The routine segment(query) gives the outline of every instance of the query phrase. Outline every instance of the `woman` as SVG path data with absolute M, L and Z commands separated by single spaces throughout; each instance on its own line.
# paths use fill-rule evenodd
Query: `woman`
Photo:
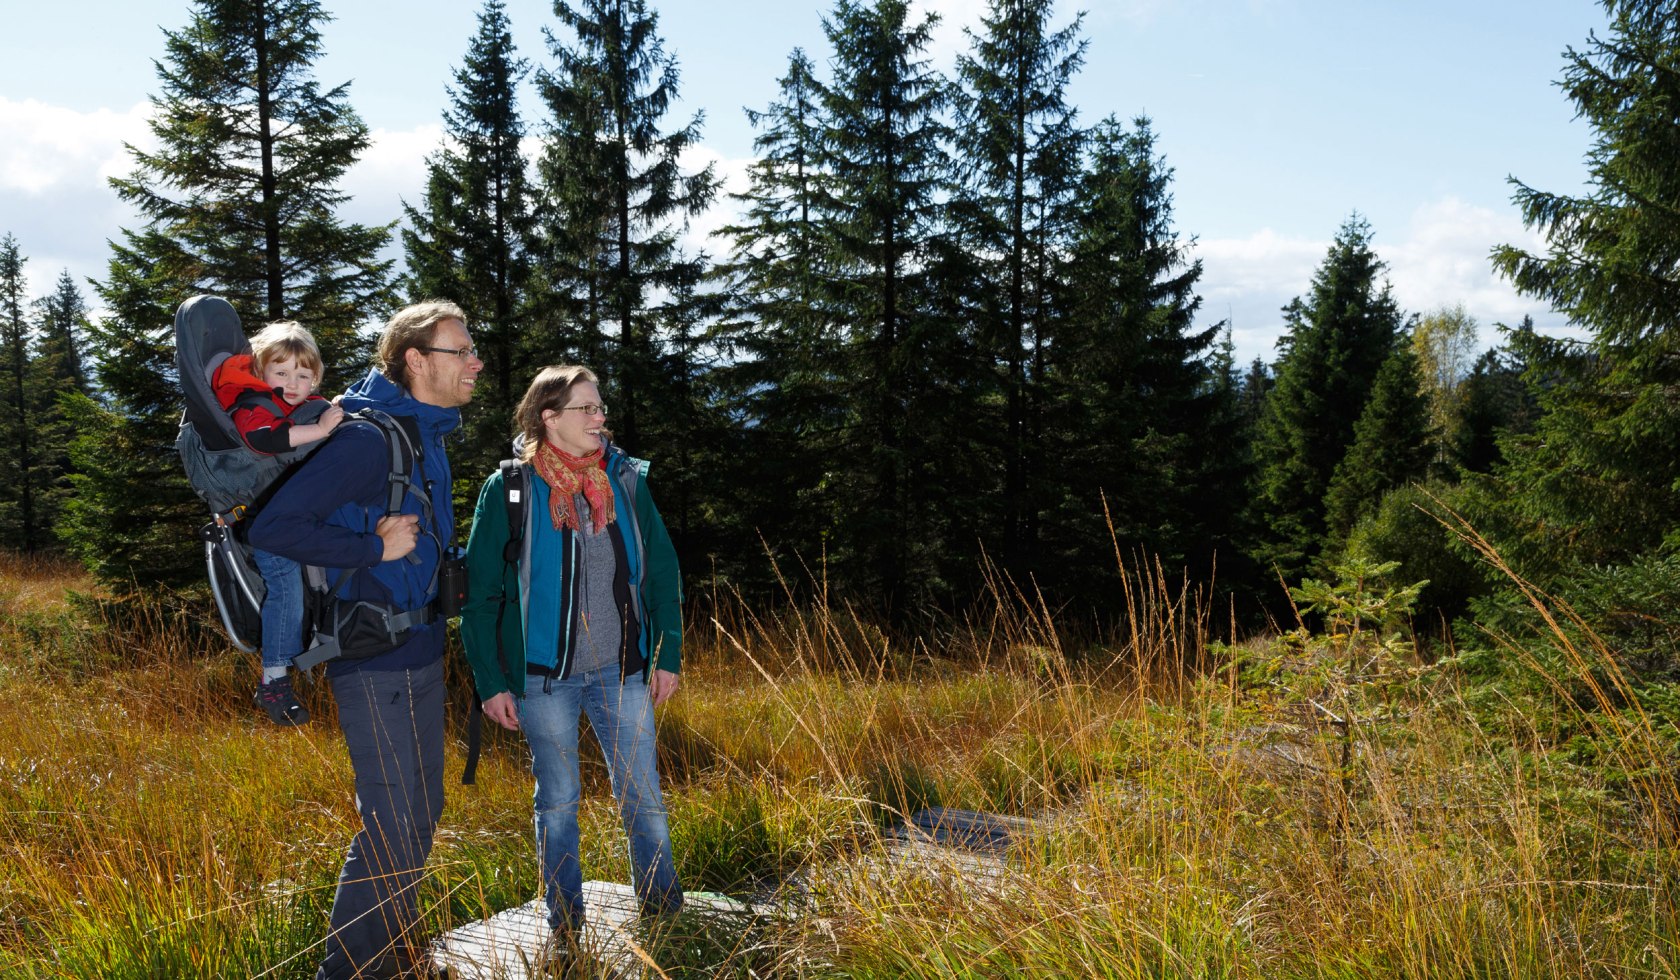
M 584 366 L 553 366 L 540 371 L 517 408 L 515 449 L 524 490 L 523 528 L 510 531 L 508 477 L 498 470 L 481 491 L 468 546 L 469 592 L 462 619 L 462 637 L 486 716 L 510 730 L 523 730 L 531 752 L 537 846 L 541 857 L 549 924 L 561 941 L 574 940 L 583 923 L 582 878 L 578 855 L 578 721 L 585 711 L 604 752 L 630 847 L 635 889 L 645 916 L 677 912 L 682 904 L 656 766 L 654 712 L 677 689 L 681 642 L 680 581 L 674 549 L 645 482 L 646 463 L 630 458 L 610 442 L 596 376 Z

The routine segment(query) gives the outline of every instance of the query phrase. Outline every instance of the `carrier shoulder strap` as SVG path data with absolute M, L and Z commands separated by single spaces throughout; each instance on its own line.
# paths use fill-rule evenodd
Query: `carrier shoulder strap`
M 428 515 L 431 507 L 430 497 L 414 480 L 414 472 L 425 456 L 416 421 L 408 417 L 396 418 L 380 410 L 364 408 L 350 417 L 373 424 L 383 435 L 387 446 L 389 461 L 387 484 L 386 516 L 400 513 L 404 496 L 412 488 Z

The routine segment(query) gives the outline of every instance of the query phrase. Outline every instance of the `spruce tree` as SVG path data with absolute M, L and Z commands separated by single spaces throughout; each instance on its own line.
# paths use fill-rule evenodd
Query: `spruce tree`
M 1488 473 L 1504 459 L 1500 445 L 1504 438 L 1526 435 L 1531 432 L 1539 410 L 1535 394 L 1524 379 L 1526 364 L 1520 352 L 1530 347 L 1529 340 L 1534 332 L 1532 317 L 1525 316 L 1516 329 L 1506 328 L 1512 336 L 1507 342 L 1484 352 L 1476 359 L 1463 383 L 1462 416 L 1451 445 L 1452 459 L 1462 473 Z
M 958 56 L 955 147 L 965 176 L 952 204 L 966 249 L 977 262 L 974 309 L 979 315 L 979 341 L 999 366 L 1004 414 L 990 426 L 1003 435 L 989 447 L 1004 462 L 1000 518 L 1004 567 L 1023 582 L 1034 569 L 1045 487 L 1037 485 L 1044 468 L 1041 377 L 1035 373 L 1054 330 L 1058 262 L 1072 238 L 1074 193 L 1080 162 L 1080 132 L 1064 92 L 1083 60 L 1087 42 L 1079 37 L 1082 14 L 1061 29 L 1050 29 L 1051 0 L 991 0 L 977 34 L 968 30 L 970 52 Z
M 830 248 L 825 200 L 826 175 L 819 167 L 825 121 L 819 101 L 822 90 L 807 54 L 795 48 L 775 97 L 764 110 L 746 110 L 757 131 L 748 189 L 736 197 L 743 209 L 740 220 L 717 233 L 731 243 L 731 256 L 715 270 L 731 301 L 716 335 L 730 355 L 714 372 L 720 396 L 746 424 L 738 426 L 742 450 L 727 463 L 734 492 L 714 518 L 728 524 L 725 537 L 746 546 L 723 570 L 736 585 L 768 592 L 778 584 L 763 556 L 760 542 L 772 549 L 772 557 L 796 569 L 801 558 L 813 566 L 821 556 L 824 529 L 834 526 L 835 504 L 826 475 L 844 427 L 846 404 L 842 389 L 842 336 L 824 284 Z M 795 588 L 808 584 L 801 575 L 792 577 Z
M 1090 132 L 1088 160 L 1078 196 L 1083 210 L 1066 274 L 1070 313 L 1056 336 L 1045 384 L 1050 398 L 1047 464 L 1054 480 L 1056 511 L 1046 536 L 1060 585 L 1095 603 L 1115 578 L 1114 543 L 1117 539 L 1128 561 L 1136 554 L 1205 576 L 1234 534 L 1233 501 L 1240 495 L 1242 454 L 1234 451 L 1241 420 L 1228 352 L 1217 345 L 1223 325 L 1196 326 L 1200 300 L 1195 291 L 1202 269 L 1172 225 L 1171 170 L 1157 153 L 1150 121 L 1141 118 L 1129 129 L 1110 117 Z
M 409 226 L 402 234 L 408 272 L 404 284 L 411 299 L 444 298 L 459 303 L 473 319 L 473 336 L 485 365 L 467 421 L 467 444 L 458 452 L 463 472 L 484 472 L 509 453 L 507 442 L 514 408 L 528 380 L 520 343 L 529 310 L 527 303 L 535 222 L 532 207 L 535 190 L 529 185 L 520 144 L 526 130 L 517 110 L 517 87 L 528 71 L 528 63 L 516 56 L 503 0 L 487 0 L 479 15 L 478 30 L 448 92 L 449 106 L 444 113 L 445 143 L 427 160 L 427 183 L 421 206 L 403 205 Z
M 1369 224 L 1356 214 L 1343 224 L 1313 280 L 1310 292 L 1285 306 L 1286 333 L 1279 341 L 1280 355 L 1257 445 L 1257 483 L 1252 520 L 1264 538 L 1258 547 L 1257 559 L 1292 583 L 1313 567 L 1326 543 L 1325 498 L 1336 468 L 1354 441 L 1354 430 L 1383 362 L 1388 359 L 1401 326 L 1401 315 L 1382 276 L 1386 267 L 1372 250 Z
M 52 293 L 38 301 L 40 327 L 37 340 L 38 358 L 45 376 L 53 378 L 58 391 L 71 390 L 86 392 L 90 390 L 90 380 L 86 363 L 88 310 L 78 283 L 66 268 L 56 282 Z
M 1336 556 L 1358 522 L 1376 512 L 1386 492 L 1425 478 L 1434 454 L 1431 403 L 1419 365 L 1415 345 L 1404 342 L 1398 344 L 1379 370 L 1364 408 L 1354 428 L 1354 442 L 1334 471 L 1324 503 L 1327 529 L 1326 554 Z
M 665 52 L 658 31 L 658 17 L 642 0 L 556 0 L 554 9 L 572 42 L 549 35 L 555 70 L 538 73 L 538 89 L 551 114 L 541 166 L 549 242 L 562 266 L 556 285 L 571 292 L 560 313 L 581 321 L 581 353 L 592 354 L 603 331 L 608 332 L 604 365 L 612 398 L 614 433 L 633 451 L 655 453 L 659 446 L 641 446 L 641 430 L 657 417 L 660 406 L 647 401 L 647 392 L 657 384 L 662 352 L 661 324 L 653 309 L 661 294 L 697 280 L 704 266 L 698 257 L 680 255 L 675 238 L 688 218 L 701 212 L 714 198 L 719 183 L 711 165 L 696 173 L 682 173 L 678 157 L 700 139 L 702 117 L 698 114 L 682 127 L 662 132 L 663 119 L 679 95 L 676 59 Z
M 953 505 L 970 501 L 976 454 L 967 451 L 977 413 L 971 399 L 983 387 L 971 341 L 956 318 L 936 315 L 937 274 L 950 254 L 941 243 L 940 198 L 950 181 L 942 113 L 949 89 L 925 57 L 935 19 L 932 14 L 912 24 L 906 0 L 840 1 L 822 23 L 832 50 L 832 80 L 823 92 L 823 208 L 829 241 L 826 304 L 845 331 L 839 388 L 850 411 L 829 471 L 838 501 L 831 556 L 846 580 L 883 603 L 898 622 L 943 586 L 941 565 L 952 553 L 971 554 L 965 509 Z
M 4 384 L 0 396 L 0 419 L 4 433 L 3 468 L 11 474 L 0 491 L 0 545 L 28 552 L 36 551 L 43 543 L 35 480 L 36 444 L 34 400 L 30 398 L 30 333 L 25 311 L 27 281 L 23 270 L 27 261 L 16 238 L 9 233 L 0 240 L 0 353 L 4 360 Z
M 107 297 L 118 288 L 129 311 L 152 306 L 151 318 L 109 317 L 93 325 L 91 340 L 99 382 L 98 399 L 75 392 L 61 398 L 67 424 L 76 434 L 69 445 L 72 492 L 55 529 L 65 548 L 108 586 L 133 587 L 141 583 L 180 586 L 202 581 L 203 567 L 195 532 L 206 513 L 188 485 L 173 446 L 182 399 L 170 368 L 173 356 L 172 311 L 151 298 L 172 295 L 173 282 L 159 282 L 114 260 L 113 278 L 100 288 Z
M 181 583 L 200 579 L 193 529 L 200 513 L 171 450 L 181 399 L 173 383 L 171 323 L 176 305 L 198 292 L 222 295 L 253 326 L 269 319 L 296 319 L 311 329 L 322 346 L 330 387 L 361 372 L 366 358 L 357 328 L 389 311 L 388 262 L 377 258 L 390 229 L 341 222 L 333 212 L 346 198 L 335 185 L 368 144 L 366 127 L 347 104 L 347 84 L 323 92 L 311 73 L 326 16 L 316 0 L 196 0 L 187 27 L 165 33 L 165 56 L 155 64 L 160 84 L 150 125 L 157 150 L 129 149 L 135 169 L 110 183 L 145 221 L 113 243 L 108 277 L 97 289 L 108 315 L 92 335 L 103 403 L 74 398 L 76 497 L 68 505 L 60 536 L 103 578 L 121 583 L 143 568 L 149 581 Z
M 1241 411 L 1246 427 L 1252 432 L 1256 432 L 1265 411 L 1265 404 L 1275 380 L 1269 366 L 1263 358 L 1255 357 L 1243 375 L 1239 386 Z
M 1493 249 L 1493 262 L 1520 292 L 1545 301 L 1577 323 L 1590 327 L 1602 353 L 1645 349 L 1662 353 L 1674 349 L 1680 316 L 1680 234 L 1671 215 L 1673 202 L 1680 201 L 1680 127 L 1674 124 L 1671 108 L 1680 98 L 1680 80 L 1670 68 L 1680 44 L 1680 24 L 1671 5 L 1660 0 L 1602 0 L 1610 22 L 1608 38 L 1590 35 L 1584 50 L 1568 49 L 1561 87 L 1596 134 L 1588 155 L 1591 190 L 1579 196 L 1541 191 L 1512 178 L 1513 196 L 1527 224 L 1546 235 L 1546 252 L 1537 255 L 1510 244 Z
M 1545 303 L 1592 334 L 1585 345 L 1530 336 L 1520 348 L 1532 387 L 1541 387 L 1541 415 L 1531 436 L 1502 441 L 1505 462 L 1495 468 L 1488 499 L 1499 502 L 1486 517 L 1506 529 L 1497 542 L 1524 573 L 1544 583 L 1593 565 L 1622 566 L 1680 547 L 1680 373 L 1680 226 L 1672 218 L 1680 209 L 1680 131 L 1672 108 L 1680 102 L 1680 78 L 1672 69 L 1680 53 L 1680 26 L 1671 4 L 1647 0 L 1605 0 L 1609 33 L 1566 52 L 1561 88 L 1593 130 L 1588 191 L 1577 195 L 1546 192 L 1513 180 L 1514 198 L 1527 224 L 1547 237 L 1543 253 L 1508 245 L 1493 250 L 1494 264 L 1520 292 Z
M 84 299 L 74 278 L 66 269 L 56 282 L 54 292 L 36 302 L 37 326 L 34 353 L 31 365 L 31 397 L 35 419 L 33 426 L 39 448 L 31 478 L 40 491 L 38 499 L 41 527 L 55 528 L 71 492 L 69 447 L 76 435 L 65 410 L 64 399 L 91 391 L 82 353 L 86 345 L 87 313 Z
M 162 91 L 150 98 L 155 111 L 149 125 L 158 147 L 154 152 L 128 147 L 136 165 L 128 176 L 111 180 L 113 188 L 147 220 L 144 233 L 124 232 L 125 246 L 179 289 L 176 303 L 195 292 L 213 292 L 229 300 L 247 321 L 295 319 L 311 329 L 320 344 L 333 381 L 356 377 L 365 362 L 356 329 L 387 312 L 389 262 L 376 257 L 389 238 L 389 229 L 341 222 L 334 212 L 347 198 L 335 186 L 369 144 L 367 128 L 347 103 L 348 82 L 322 92 L 311 66 L 322 53 L 319 25 L 330 19 L 317 0 L 197 0 L 187 27 L 165 33 L 165 58 L 155 64 Z
M 719 355 L 712 341 L 712 325 L 722 316 L 723 294 L 705 288 L 706 258 L 689 259 L 679 254 L 676 266 L 692 278 L 678 279 L 651 312 L 663 335 L 662 352 L 648 392 L 648 404 L 660 406 L 657 414 L 648 418 L 642 430 L 644 441 L 660 447 L 654 478 L 662 515 L 676 547 L 695 570 L 740 564 L 743 555 L 761 556 L 757 536 L 740 537 L 737 526 L 720 519 L 720 513 L 749 503 L 739 498 L 743 444 L 740 421 L 723 412 L 725 402 L 719 387 Z

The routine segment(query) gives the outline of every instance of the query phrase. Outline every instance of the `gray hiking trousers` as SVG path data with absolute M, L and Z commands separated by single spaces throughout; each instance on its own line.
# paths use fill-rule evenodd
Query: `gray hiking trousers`
M 359 671 L 332 678 L 339 719 L 353 769 L 358 809 L 363 825 L 349 847 L 334 898 L 324 957 L 316 977 L 325 980 L 383 975 L 391 964 L 406 962 L 411 948 L 423 948 L 418 926 L 416 892 L 444 804 L 443 783 L 445 692 L 442 658 L 428 666 L 409 670 Z

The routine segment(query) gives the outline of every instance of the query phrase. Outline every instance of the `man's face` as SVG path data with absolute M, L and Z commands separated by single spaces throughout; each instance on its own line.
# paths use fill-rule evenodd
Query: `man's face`
M 426 348 L 412 349 L 405 352 L 410 382 L 410 392 L 418 401 L 440 407 L 459 407 L 471 401 L 478 373 L 483 369 L 483 362 L 471 352 L 472 341 L 464 324 L 458 319 L 449 318 L 440 321 L 435 328 L 432 341 Z

